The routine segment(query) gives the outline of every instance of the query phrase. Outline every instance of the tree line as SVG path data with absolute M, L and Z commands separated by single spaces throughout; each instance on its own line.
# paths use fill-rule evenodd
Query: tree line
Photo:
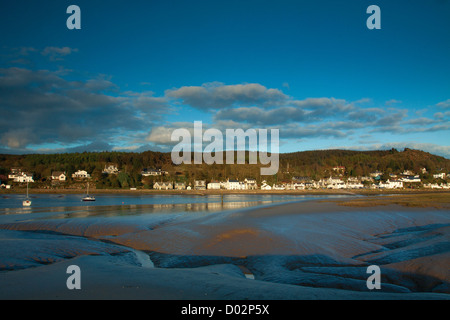
M 341 173 L 344 177 L 353 177 L 368 176 L 371 172 L 380 171 L 387 175 L 391 173 L 401 173 L 405 170 L 409 170 L 421 175 L 426 181 L 434 173 L 442 172 L 450 173 L 450 160 L 442 157 L 418 150 L 408 149 L 401 151 L 393 149 L 373 151 L 330 150 L 306 151 L 280 154 L 279 159 L 280 163 L 278 173 L 272 176 L 260 176 L 260 170 L 261 164 L 252 165 L 246 164 L 183 164 L 176 166 L 172 162 L 170 153 L 147 151 L 141 153 L 125 152 L 93 152 L 52 154 L 0 155 L 0 176 L 7 176 L 12 168 L 19 168 L 23 171 L 33 173 L 34 180 L 41 183 L 48 183 L 48 179 L 55 170 L 65 172 L 68 179 L 67 183 L 73 182 L 71 176 L 78 170 L 86 170 L 92 177 L 96 184 L 97 188 L 123 188 L 138 187 L 151 188 L 154 181 L 173 181 L 191 183 L 195 180 L 217 180 L 255 178 L 259 184 L 264 179 L 270 184 L 289 180 L 299 176 L 317 180 L 337 174 L 333 167 L 346 167 Z M 140 172 L 145 168 L 154 169 L 160 169 L 170 174 L 164 176 L 143 177 Z M 116 175 L 102 174 L 103 169 L 109 164 L 115 164 L 121 172 Z M 426 169 L 427 173 L 422 173 L 422 168 Z

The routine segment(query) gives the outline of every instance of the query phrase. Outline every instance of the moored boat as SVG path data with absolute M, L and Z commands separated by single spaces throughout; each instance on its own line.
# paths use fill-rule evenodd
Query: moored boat
M 87 189 L 86 196 L 82 198 L 82 201 L 94 201 L 96 200 L 94 196 L 89 195 L 89 182 L 87 185 Z
M 27 182 L 27 193 L 26 198 L 23 202 L 23 206 L 31 206 L 31 202 L 32 203 L 30 199 L 29 200 L 28 191 L 28 180 Z

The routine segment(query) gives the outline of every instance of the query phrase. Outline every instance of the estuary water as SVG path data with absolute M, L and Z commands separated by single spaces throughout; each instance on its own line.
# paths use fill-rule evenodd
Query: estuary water
M 348 196 L 310 195 L 255 194 L 200 195 L 160 194 L 156 195 L 146 194 L 95 194 L 96 202 L 85 202 L 81 201 L 83 194 L 31 194 L 32 207 L 23 207 L 21 202 L 25 199 L 25 195 L 17 194 L 5 194 L 0 196 L 0 223 L 19 221 L 23 219 L 11 216 L 26 215 L 26 219 L 61 218 L 114 217 L 153 214 L 188 213 L 204 213 L 228 210 L 235 210 L 260 206 L 268 206 L 281 203 L 298 201 L 344 197 Z

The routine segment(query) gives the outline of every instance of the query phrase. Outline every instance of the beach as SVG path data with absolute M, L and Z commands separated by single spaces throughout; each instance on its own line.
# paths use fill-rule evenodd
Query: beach
M 347 199 L 316 199 L 207 212 L 150 214 L 114 216 L 100 215 L 77 217 L 46 216 L 35 219 L 12 215 L 3 217 L 0 226 L 0 299 L 99 299 L 192 300 L 244 300 L 399 299 L 406 300 L 423 299 L 450 299 L 450 212 L 448 207 L 409 207 L 394 203 L 384 205 L 352 206 L 344 203 Z M 71 265 L 78 265 L 81 271 L 81 290 L 69 290 L 66 285 L 67 269 Z M 381 289 L 368 290 L 366 281 L 369 275 L 366 268 L 370 265 L 378 265 L 381 271 Z

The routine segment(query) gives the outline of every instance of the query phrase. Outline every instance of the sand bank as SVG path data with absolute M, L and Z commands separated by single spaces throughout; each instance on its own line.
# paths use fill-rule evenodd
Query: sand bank
M 2 224 L 0 265 L 4 268 L 0 274 L 0 299 L 44 299 L 272 299 L 450 299 L 450 275 L 448 266 L 450 262 L 450 212 L 446 210 L 411 208 L 395 205 L 365 208 L 340 206 L 334 202 L 306 201 L 243 210 L 217 212 L 206 215 L 186 215 L 158 220 L 152 217 L 135 220 L 131 217 L 116 219 L 107 218 L 38 220 Z M 82 290 L 75 292 L 66 289 L 66 267 L 71 264 L 78 264 L 82 271 Z M 382 291 L 369 291 L 366 286 L 366 267 L 372 264 L 380 265 L 382 273 Z M 148 253 L 156 268 L 143 267 L 132 249 Z M 254 275 L 256 280 L 247 279 L 242 271 L 243 267 Z M 34 245 L 21 246 L 32 239 Z M 39 265 L 26 265 L 30 260 Z
M 378 299 L 449 299 L 448 295 L 433 293 L 412 293 L 406 294 L 371 292 L 357 292 L 344 290 L 321 288 L 316 288 L 246 279 L 237 266 L 226 264 L 195 268 L 171 269 L 156 268 L 152 269 L 139 267 L 116 256 L 83 256 L 43 267 L 16 271 L 8 274 L 0 273 L 1 286 L 0 299 L 84 299 L 184 300 L 274 300 L 359 299 L 369 300 Z M 68 265 L 78 265 L 81 270 L 81 290 L 68 290 L 66 286 L 67 276 L 66 272 Z

